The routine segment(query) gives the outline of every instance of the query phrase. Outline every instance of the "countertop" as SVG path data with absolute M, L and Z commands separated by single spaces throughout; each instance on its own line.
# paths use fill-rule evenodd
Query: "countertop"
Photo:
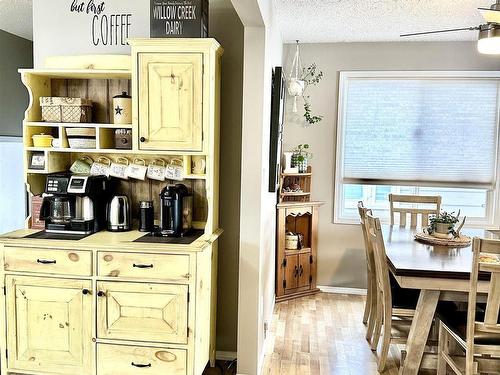
M 115 232 L 101 231 L 79 240 L 63 240 L 47 239 L 25 238 L 27 236 L 41 230 L 23 229 L 0 235 L 0 244 L 9 247 L 29 247 L 59 249 L 67 249 L 118 250 L 122 249 L 127 250 L 154 251 L 182 251 L 184 252 L 201 251 L 217 239 L 222 234 L 223 230 L 219 229 L 211 234 L 204 234 L 200 237 L 190 244 L 174 244 L 134 242 L 136 240 L 145 235 L 145 233 L 134 230 L 126 232 Z

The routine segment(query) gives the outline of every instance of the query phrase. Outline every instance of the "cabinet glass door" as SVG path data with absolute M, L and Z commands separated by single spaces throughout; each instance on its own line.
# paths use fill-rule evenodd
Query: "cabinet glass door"
M 203 151 L 203 118 L 202 114 L 203 76 L 203 55 L 199 53 L 140 53 L 139 58 L 139 141 L 139 149 L 144 150 L 164 150 Z
M 7 326 L 8 365 L 10 369 L 37 372 L 64 374 L 90 374 L 92 359 L 92 296 L 90 292 L 91 281 L 34 277 L 12 276 L 6 276 Z

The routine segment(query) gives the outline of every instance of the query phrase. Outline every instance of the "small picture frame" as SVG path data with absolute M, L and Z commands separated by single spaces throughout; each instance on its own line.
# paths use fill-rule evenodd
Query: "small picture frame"
M 42 152 L 33 152 L 30 159 L 29 165 L 29 169 L 39 170 L 43 170 L 45 167 L 45 154 Z

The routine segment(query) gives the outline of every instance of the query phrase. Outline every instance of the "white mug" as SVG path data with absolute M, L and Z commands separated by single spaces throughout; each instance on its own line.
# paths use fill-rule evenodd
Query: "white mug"
M 184 179 L 184 175 L 183 162 L 181 159 L 176 158 L 172 159 L 171 159 L 169 164 L 165 167 L 165 178 L 167 179 L 181 181 Z
M 160 181 L 164 181 L 165 177 L 165 161 L 162 159 L 156 159 L 150 163 L 147 169 L 147 178 L 152 179 Z
M 205 174 L 206 168 L 206 161 L 204 156 L 192 156 L 191 160 L 192 170 L 192 174 Z
M 116 161 L 116 162 L 111 163 L 109 171 L 109 175 L 115 177 L 123 179 L 128 179 L 127 170 L 129 165 L 129 161 L 127 158 L 123 157 L 118 157 Z
M 127 177 L 140 180 L 145 180 L 146 175 L 148 168 L 145 163 L 144 159 L 139 158 L 135 158 L 132 163 L 127 166 L 127 172 L 126 170 Z
M 91 175 L 102 175 L 109 176 L 111 161 L 110 159 L 100 156 L 97 160 L 97 161 L 92 164 L 90 172 Z

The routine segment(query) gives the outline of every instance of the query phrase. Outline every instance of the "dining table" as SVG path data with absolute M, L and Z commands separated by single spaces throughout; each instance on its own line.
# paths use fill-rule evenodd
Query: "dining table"
M 407 340 L 406 355 L 404 362 L 399 371 L 399 375 L 416 375 L 419 370 L 437 306 L 440 300 L 467 301 L 467 293 L 470 287 L 470 274 L 472 266 L 472 245 L 460 247 L 452 247 L 428 244 L 415 240 L 415 235 L 422 228 L 410 228 L 393 225 L 383 225 L 382 230 L 389 269 L 398 283 L 403 288 L 416 289 L 420 290 L 419 297 Z M 499 238 L 499 232 L 480 229 L 472 229 L 464 228 L 461 233 L 470 237 L 493 238 Z M 488 281 L 479 281 L 478 286 L 478 292 L 486 292 Z

